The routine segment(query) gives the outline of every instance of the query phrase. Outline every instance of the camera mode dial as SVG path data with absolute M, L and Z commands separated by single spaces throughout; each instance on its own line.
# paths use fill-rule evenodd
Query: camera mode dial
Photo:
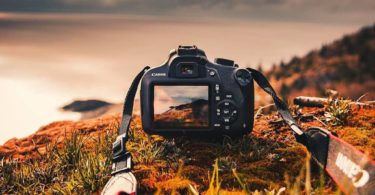
M 245 86 L 249 84 L 250 82 L 251 84 L 252 76 L 251 78 L 251 73 L 245 69 L 238 69 L 235 73 L 235 78 L 238 83 L 242 86 Z

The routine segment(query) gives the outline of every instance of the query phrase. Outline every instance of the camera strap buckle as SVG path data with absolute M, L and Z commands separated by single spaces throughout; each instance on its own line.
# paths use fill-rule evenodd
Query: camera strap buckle
M 113 156 L 115 158 L 122 155 L 122 154 L 126 153 L 126 148 L 125 150 L 126 144 L 125 146 L 127 138 L 126 137 L 123 133 L 122 135 L 118 136 L 112 146 Z
M 118 158 L 113 158 L 113 162 L 111 175 L 116 175 L 117 173 L 126 172 L 131 172 L 131 167 L 132 161 L 131 154 L 127 152 L 128 153 L 126 153 L 122 155 L 117 157 Z
M 123 134 L 119 136 L 118 136 L 116 140 L 113 144 L 113 149 L 112 147 L 113 153 L 113 158 L 112 175 L 114 175 L 117 173 L 131 170 L 131 155 L 130 153 L 126 151 L 126 143 L 127 137 Z

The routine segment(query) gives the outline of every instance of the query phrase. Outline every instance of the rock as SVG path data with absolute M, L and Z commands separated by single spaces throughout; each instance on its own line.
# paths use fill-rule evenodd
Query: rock
M 62 107 L 63 110 L 65 111 L 80 112 L 84 112 L 94 110 L 99 108 L 102 107 L 112 104 L 101 100 L 76 100 L 69 104 Z

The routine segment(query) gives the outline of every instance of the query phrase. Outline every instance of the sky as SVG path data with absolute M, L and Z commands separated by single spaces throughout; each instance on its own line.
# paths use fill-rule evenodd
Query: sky
M 174 17 L 184 16 L 185 17 L 196 17 L 229 18 L 262 19 L 277 20 L 321 22 L 338 23 L 366 23 L 373 22 L 375 10 L 375 2 L 372 0 L 278 0 L 234 0 L 230 1 L 224 0 L 125 0 L 40 0 L 36 1 L 24 0 L 0 0 L 0 10 L 12 12 L 14 11 L 33 12 L 75 12 L 106 13 L 114 13 L 140 15 L 154 15 Z
M 34 132 L 41 126 L 57 120 L 78 119 L 79 115 L 59 112 L 59 108 L 75 99 L 88 99 L 95 98 L 115 102 L 121 102 L 133 77 L 144 65 L 157 66 L 164 62 L 170 50 L 182 44 L 195 45 L 205 50 L 210 60 L 219 57 L 232 59 L 242 66 L 256 67 L 261 64 L 266 68 L 281 61 L 287 61 L 295 55 L 302 56 L 308 52 L 343 36 L 355 32 L 364 26 L 375 23 L 375 1 L 334 0 L 330 1 L 268 0 L 243 0 L 227 1 L 218 0 L 194 1 L 172 0 L 140 0 L 136 1 L 124 0 L 42 0 L 38 1 L 22 0 L 0 0 L 0 108 L 0 144 L 13 137 L 22 137 Z

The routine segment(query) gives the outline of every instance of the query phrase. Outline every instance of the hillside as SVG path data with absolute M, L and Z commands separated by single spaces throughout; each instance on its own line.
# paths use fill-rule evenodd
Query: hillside
M 64 112 L 76 112 L 81 114 L 80 120 L 81 119 L 90 119 L 108 115 L 111 115 L 122 112 L 123 108 L 123 104 L 121 103 L 111 103 L 99 100 L 95 100 L 90 99 L 86 100 L 76 100 L 72 102 L 61 107 L 60 110 Z M 135 99 L 135 104 L 133 109 L 133 113 L 140 115 L 140 108 L 139 99 Z
M 333 89 L 337 91 L 343 96 L 354 100 L 367 93 L 366 97 L 369 101 L 375 99 L 375 23 L 374 25 L 366 27 L 355 33 L 344 37 L 329 44 L 322 46 L 319 50 L 315 50 L 302 57 L 295 57 L 287 63 L 282 63 L 278 66 L 275 65 L 267 74 L 282 96 L 292 98 L 300 95 L 311 96 L 320 96 L 324 95 L 326 89 Z
M 204 127 L 208 126 L 208 100 L 199 99 L 192 102 L 175 106 L 171 106 L 168 110 L 162 113 L 154 115 L 154 128 L 160 128 L 191 127 Z
M 206 139 L 185 137 L 171 138 L 163 138 L 159 136 L 147 136 L 142 130 L 139 116 L 135 116 L 134 121 L 131 125 L 131 136 L 128 147 L 136 164 L 135 169 L 135 174 L 138 179 L 141 194 L 154 192 L 165 193 L 175 192 L 183 194 L 194 191 L 209 194 L 216 191 L 236 193 L 240 193 L 270 190 L 274 192 L 286 190 L 295 193 L 311 191 L 325 193 L 338 190 L 330 179 L 322 177 L 316 173 L 311 178 L 305 174 L 305 169 L 308 164 L 306 160 L 307 153 L 303 146 L 296 143 L 289 129 L 281 123 L 269 123 L 280 118 L 273 112 L 269 114 L 258 114 L 255 123 L 254 129 L 252 133 L 241 138 Z M 119 125 L 120 115 L 116 114 L 93 119 L 74 122 L 70 121 L 55 122 L 41 128 L 36 133 L 24 138 L 10 140 L 0 147 L 0 157 L 5 159 L 0 167 L 0 179 L 1 193 L 21 193 L 33 191 L 37 193 L 98 193 L 109 178 L 110 169 L 111 145 Z M 333 115 L 334 111 L 344 107 L 333 107 L 328 105 L 324 108 L 311 108 L 297 109 L 304 114 L 312 114 L 327 124 L 329 129 L 348 142 L 375 158 L 375 143 L 374 130 L 375 110 L 353 109 L 344 108 L 350 114 L 344 115 Z M 327 119 L 326 112 L 336 117 L 340 117 L 345 123 L 338 125 Z M 312 126 L 324 126 L 316 120 L 301 122 L 303 127 Z M 216 186 L 216 181 L 220 182 L 220 186 Z M 312 188 L 308 187 L 311 182 Z
M 284 191 L 290 194 L 317 194 L 338 193 L 337 187 L 331 179 L 315 170 L 311 176 L 309 156 L 305 148 L 296 142 L 289 128 L 283 123 L 273 107 L 267 106 L 262 109 L 258 105 L 269 104 L 269 96 L 257 90 L 254 128 L 252 133 L 239 138 L 219 137 L 206 138 L 188 137 L 169 138 L 146 135 L 142 129 L 139 114 L 139 99 L 135 104 L 135 115 L 131 125 L 130 138 L 127 145 L 135 163 L 134 173 L 137 178 L 140 194 L 167 194 L 171 193 L 182 194 L 241 194 L 277 194 Z M 13 138 L 0 147 L 0 194 L 27 194 L 31 192 L 51 194 L 98 194 L 110 177 L 112 143 L 115 139 L 121 118 L 122 104 L 114 104 L 98 100 L 74 101 L 62 108 L 63 110 L 83 113 L 79 121 L 62 121 L 54 122 L 42 127 L 33 134 L 24 138 Z M 286 98 L 291 99 L 299 95 L 310 96 L 324 96 L 326 89 L 335 89 L 345 98 L 356 99 L 362 95 L 367 94 L 361 101 L 367 100 L 368 107 L 357 107 L 341 99 L 334 101 L 328 99 L 320 108 L 303 108 L 290 104 L 290 108 L 296 116 L 307 116 L 298 118 L 300 125 L 304 128 L 313 126 L 324 127 L 366 154 L 375 160 L 375 110 L 374 106 L 375 92 L 375 24 L 324 46 L 320 49 L 309 53 L 303 57 L 295 57 L 289 62 L 275 66 L 266 73 L 275 87 Z M 207 121 L 194 120 L 198 118 L 204 119 L 206 115 L 201 115 L 207 107 L 206 99 L 198 102 L 170 107 L 168 111 L 156 115 L 156 119 L 175 123 L 188 122 L 198 122 L 204 126 Z

